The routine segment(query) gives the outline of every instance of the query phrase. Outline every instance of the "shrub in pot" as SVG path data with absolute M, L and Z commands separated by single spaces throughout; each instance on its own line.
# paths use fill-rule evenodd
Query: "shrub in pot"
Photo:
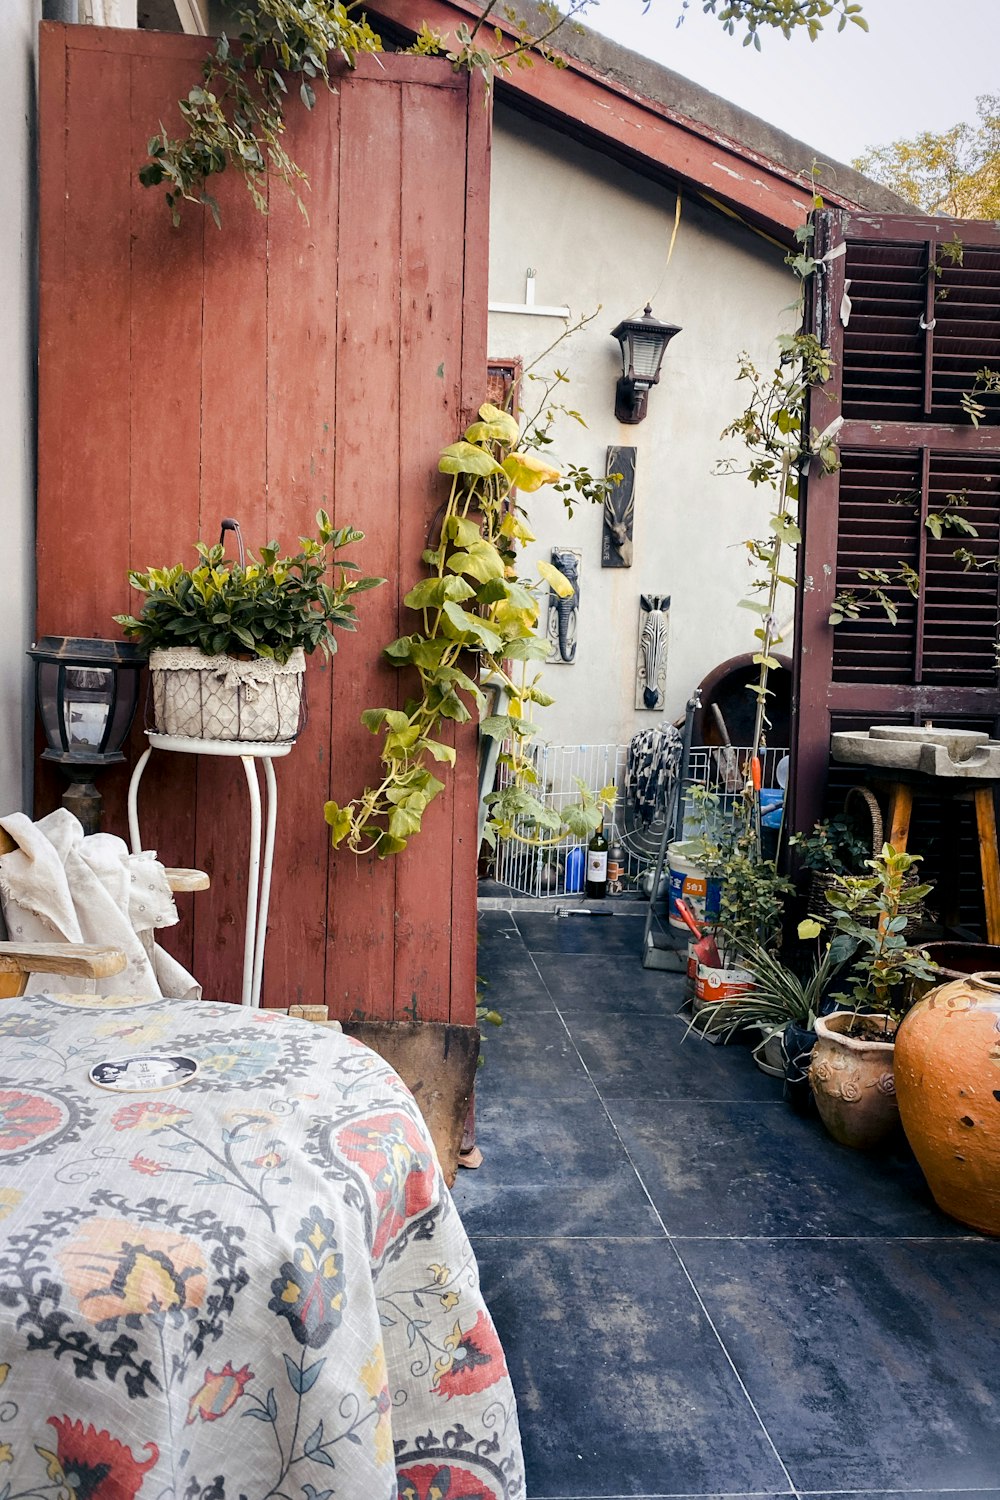
M 683 846 L 705 871 L 708 878 L 719 881 L 719 912 L 710 925 L 722 959 L 722 969 L 699 968 L 696 978 L 695 1009 L 698 1029 L 711 1039 L 726 1040 L 737 1027 L 717 1027 L 712 1018 L 719 1006 L 746 999 L 754 978 L 745 961 L 748 954 L 774 948 L 779 938 L 786 896 L 794 889 L 778 872 L 774 861 L 762 858 L 755 830 L 752 804 L 748 798 L 736 797 L 727 810 L 713 792 L 696 795 L 702 832 Z
M 268 742 L 293 740 L 298 733 L 305 657 L 318 649 L 330 656 L 336 649 L 333 629 L 356 629 L 354 595 L 385 581 L 360 575 L 355 563 L 337 557 L 338 550 L 362 540 L 364 534 L 349 526 L 334 529 L 325 510 L 317 513 L 317 538 L 300 538 L 298 554 L 282 556 L 277 541 L 260 549 L 259 557 L 236 563 L 226 561 L 222 545 L 195 544 L 201 562 L 191 570 L 178 565 L 129 573 L 129 583 L 146 597 L 138 615 L 115 615 L 116 623 L 148 650 L 152 684 L 154 724 L 159 733 L 193 738 Z
M 933 979 L 936 969 L 926 952 L 908 947 L 905 934 L 909 913 L 927 897 L 931 886 L 907 884 L 907 878 L 920 858 L 885 845 L 878 856 L 866 862 L 871 874 L 863 876 L 835 876 L 826 894 L 829 912 L 800 925 L 800 936 L 816 936 L 826 926 L 847 943 L 849 955 L 844 970 L 844 988 L 834 995 L 842 1008 L 816 1020 L 817 1039 L 808 1075 L 820 1116 L 830 1134 L 843 1144 L 862 1149 L 878 1144 L 899 1122 L 893 1073 L 893 1044 L 896 1031 L 908 1006 L 911 983 Z

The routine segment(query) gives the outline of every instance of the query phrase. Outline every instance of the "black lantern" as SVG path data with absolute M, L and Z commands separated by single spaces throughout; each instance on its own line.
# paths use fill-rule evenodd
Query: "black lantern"
M 677 326 L 665 324 L 653 317 L 651 306 L 647 303 L 642 319 L 625 319 L 611 332 L 621 345 L 623 372 L 617 383 L 615 414 L 618 422 L 636 424 L 645 418 L 648 390 L 659 381 L 661 364 L 667 345 L 673 336 L 682 330 Z
M 45 635 L 27 652 L 35 662 L 36 700 L 48 744 L 41 758 L 57 763 L 70 782 L 61 803 L 78 817 L 86 833 L 99 832 L 103 799 L 92 782 L 97 771 L 125 760 L 122 748 L 134 718 L 138 700 L 139 675 L 146 658 L 140 646 L 119 641 Z

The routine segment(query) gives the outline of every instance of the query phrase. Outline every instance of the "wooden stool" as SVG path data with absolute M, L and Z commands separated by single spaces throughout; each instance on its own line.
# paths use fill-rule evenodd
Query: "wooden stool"
M 994 798 L 994 782 L 965 782 L 937 777 L 914 776 L 906 780 L 880 780 L 873 783 L 886 789 L 889 798 L 886 841 L 899 852 L 906 851 L 915 794 L 925 792 L 961 800 L 973 799 L 975 808 L 986 917 L 987 939 L 990 944 L 1000 944 L 1000 859 Z

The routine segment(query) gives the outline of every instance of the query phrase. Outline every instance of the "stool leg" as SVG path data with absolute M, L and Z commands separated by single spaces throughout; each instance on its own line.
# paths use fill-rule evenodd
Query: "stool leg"
M 889 830 L 886 841 L 898 852 L 906 852 L 913 804 L 913 791 L 907 784 L 895 783 L 891 790 L 889 810 Z
M 983 880 L 988 943 L 1000 944 L 1000 862 L 993 791 L 987 787 L 978 789 L 974 793 L 980 854 L 981 870 Z

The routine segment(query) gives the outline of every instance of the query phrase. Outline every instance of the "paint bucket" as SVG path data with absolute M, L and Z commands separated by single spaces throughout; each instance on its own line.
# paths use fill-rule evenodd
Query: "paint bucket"
M 713 968 L 703 965 L 698 965 L 695 981 L 695 1012 L 699 1010 L 705 1005 L 716 1004 L 747 994 L 753 987 L 753 977 L 750 972 L 742 969 Z
M 696 862 L 684 855 L 680 844 L 675 843 L 668 846 L 667 854 L 669 879 L 668 894 L 668 922 L 677 931 L 689 931 L 677 911 L 676 901 L 682 897 L 700 923 L 711 921 L 718 916 L 720 903 L 720 881 L 709 878 Z

